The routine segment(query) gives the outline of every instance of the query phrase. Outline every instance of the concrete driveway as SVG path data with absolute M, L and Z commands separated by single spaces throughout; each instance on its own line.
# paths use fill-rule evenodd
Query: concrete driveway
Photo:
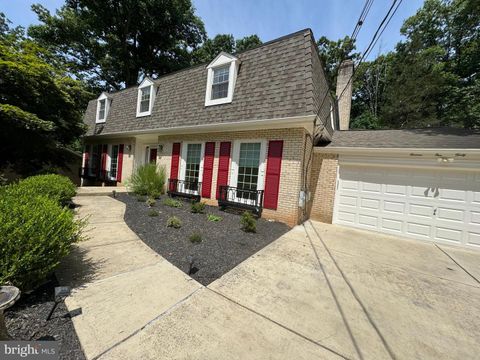
M 480 352 L 480 259 L 480 252 L 473 252 L 391 237 L 375 233 L 312 222 L 295 228 L 207 287 L 203 287 L 147 248 L 122 222 L 123 206 L 115 200 L 85 197 L 83 211 L 91 214 L 92 239 L 81 245 L 83 258 L 93 270 L 67 301 L 70 310 L 81 307 L 84 313 L 74 318 L 74 324 L 88 359 L 359 359 L 474 359 Z M 85 278 L 82 263 L 71 259 L 64 269 L 65 281 L 74 284 Z M 124 253 L 132 253 L 132 262 L 122 261 Z M 104 217 L 108 206 L 115 209 L 108 218 Z
M 474 278 L 480 276 L 480 253 L 471 252 L 386 236 L 379 234 L 312 222 L 294 229 L 207 287 L 197 292 L 175 310 L 145 328 L 139 336 L 132 337 L 105 355 L 107 359 L 152 358 L 179 359 L 342 359 L 474 359 L 480 352 L 480 283 Z M 136 349 L 134 355 L 129 349 Z

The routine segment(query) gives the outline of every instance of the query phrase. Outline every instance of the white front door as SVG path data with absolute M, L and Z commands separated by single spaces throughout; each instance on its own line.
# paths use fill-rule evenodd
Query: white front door
M 260 140 L 240 140 L 234 142 L 230 182 L 230 186 L 236 188 L 237 191 L 229 192 L 229 200 L 246 204 L 252 205 L 259 200 L 259 196 L 256 190 L 264 190 L 266 146 L 266 141 Z
M 184 181 L 178 185 L 177 191 L 191 194 L 198 195 L 200 190 L 198 185 L 201 181 L 203 174 L 203 167 L 204 147 L 204 143 L 183 143 L 182 146 L 181 165 L 180 172 L 180 180 Z
M 433 169 L 379 167 L 344 165 L 340 162 L 333 223 L 347 225 L 436 242 L 480 248 L 480 172 L 442 169 L 437 170 Z

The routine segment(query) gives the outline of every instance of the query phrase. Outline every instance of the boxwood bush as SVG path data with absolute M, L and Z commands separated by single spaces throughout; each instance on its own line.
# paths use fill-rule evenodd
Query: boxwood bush
M 135 171 L 128 182 L 128 186 L 130 187 L 132 191 L 138 195 L 148 196 L 153 198 L 157 198 L 161 195 L 164 194 L 165 188 L 166 175 L 164 167 L 157 167 L 157 165 L 153 163 L 143 165 L 139 166 Z
M 35 288 L 43 282 L 47 276 L 51 274 L 62 258 L 69 253 L 72 243 L 80 240 L 83 221 L 75 220 L 73 212 L 59 204 L 60 199 L 66 200 L 72 194 L 67 185 L 57 192 L 45 185 L 44 180 L 31 180 L 27 179 L 18 184 L 0 187 L 0 284 L 13 284 L 24 291 Z M 38 182 L 44 190 L 34 192 L 30 189 Z
M 33 197 L 40 194 L 48 197 L 56 201 L 62 205 L 67 205 L 76 194 L 76 187 L 70 179 L 64 176 L 53 174 L 49 174 L 47 175 L 40 175 L 29 177 L 19 182 L 17 186 L 20 191 L 24 194 L 28 194 Z

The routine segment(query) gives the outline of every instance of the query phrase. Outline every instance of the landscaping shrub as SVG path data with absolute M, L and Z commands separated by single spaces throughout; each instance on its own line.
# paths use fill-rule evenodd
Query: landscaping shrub
M 164 198 L 163 204 L 167 206 L 177 208 L 181 208 L 183 205 L 181 201 L 170 198 L 166 198 L 165 200 Z
M 146 204 L 150 207 L 154 206 L 156 204 L 156 200 L 154 198 L 150 197 L 146 200 Z
M 128 182 L 129 187 L 131 188 L 133 192 L 139 195 L 147 195 L 154 198 L 158 198 L 165 190 L 164 186 L 165 186 L 166 177 L 165 168 L 163 167 L 157 167 L 157 165 L 153 163 L 143 165 L 139 166 L 131 177 Z
M 246 211 L 242 214 L 241 219 L 242 231 L 254 233 L 256 232 L 256 225 L 257 221 L 256 220 L 250 211 Z
M 202 240 L 202 235 L 199 233 L 197 232 L 195 232 L 191 234 L 189 238 L 190 242 L 195 243 L 200 243 Z
M 70 179 L 64 176 L 53 174 L 49 174 L 45 175 L 40 175 L 32 176 L 20 181 L 15 187 L 24 194 L 34 197 L 39 194 L 50 198 L 61 204 L 62 206 L 67 205 L 76 194 L 76 187 Z
M 208 214 L 207 219 L 208 221 L 213 222 L 218 222 L 222 220 L 223 218 L 220 216 L 219 216 L 212 214 Z
M 167 227 L 172 227 L 177 229 L 181 228 L 182 224 L 181 220 L 177 217 L 175 216 L 171 216 L 173 217 L 168 218 L 167 223 Z
M 154 209 L 150 209 L 148 213 L 148 216 L 153 217 L 155 217 L 159 215 L 158 211 Z
M 207 205 L 203 202 L 193 202 L 191 206 L 191 212 L 194 213 L 198 213 L 203 214 L 205 211 L 205 207 Z
M 63 187 L 56 193 L 46 187 L 44 191 L 48 196 L 32 191 L 30 187 L 38 182 L 41 186 L 45 186 L 44 180 L 35 179 L 22 184 L 16 184 L 2 187 L 0 198 L 0 284 L 10 283 L 18 287 L 23 291 L 35 288 L 51 274 L 62 258 L 68 254 L 72 243 L 81 240 L 81 231 L 85 222 L 74 219 L 73 211 L 62 207 L 58 203 L 59 195 L 51 195 L 60 193 L 62 199 L 68 198 L 72 192 Z

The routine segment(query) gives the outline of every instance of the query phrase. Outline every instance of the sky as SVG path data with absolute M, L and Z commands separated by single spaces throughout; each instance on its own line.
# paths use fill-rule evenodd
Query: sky
M 236 39 L 253 34 L 257 34 L 265 42 L 305 28 L 311 28 L 316 39 L 325 36 L 332 40 L 336 40 L 352 33 L 365 1 L 366 0 L 192 0 L 197 14 L 204 21 L 208 36 L 213 37 L 219 33 L 233 34 Z M 423 0 L 404 0 L 394 17 L 378 42 L 370 57 L 376 57 L 379 53 L 383 53 L 394 49 L 396 43 L 401 40 L 400 28 L 404 20 L 415 13 L 423 5 Z M 26 27 L 31 24 L 38 22 L 35 15 L 30 8 L 32 3 L 40 3 L 52 12 L 63 4 L 65 0 L 0 0 L 0 9 L 12 22 L 14 26 L 19 25 Z M 391 0 L 375 0 L 368 16 L 357 38 L 357 51 L 362 52 L 367 46 L 374 33 L 391 4 Z

